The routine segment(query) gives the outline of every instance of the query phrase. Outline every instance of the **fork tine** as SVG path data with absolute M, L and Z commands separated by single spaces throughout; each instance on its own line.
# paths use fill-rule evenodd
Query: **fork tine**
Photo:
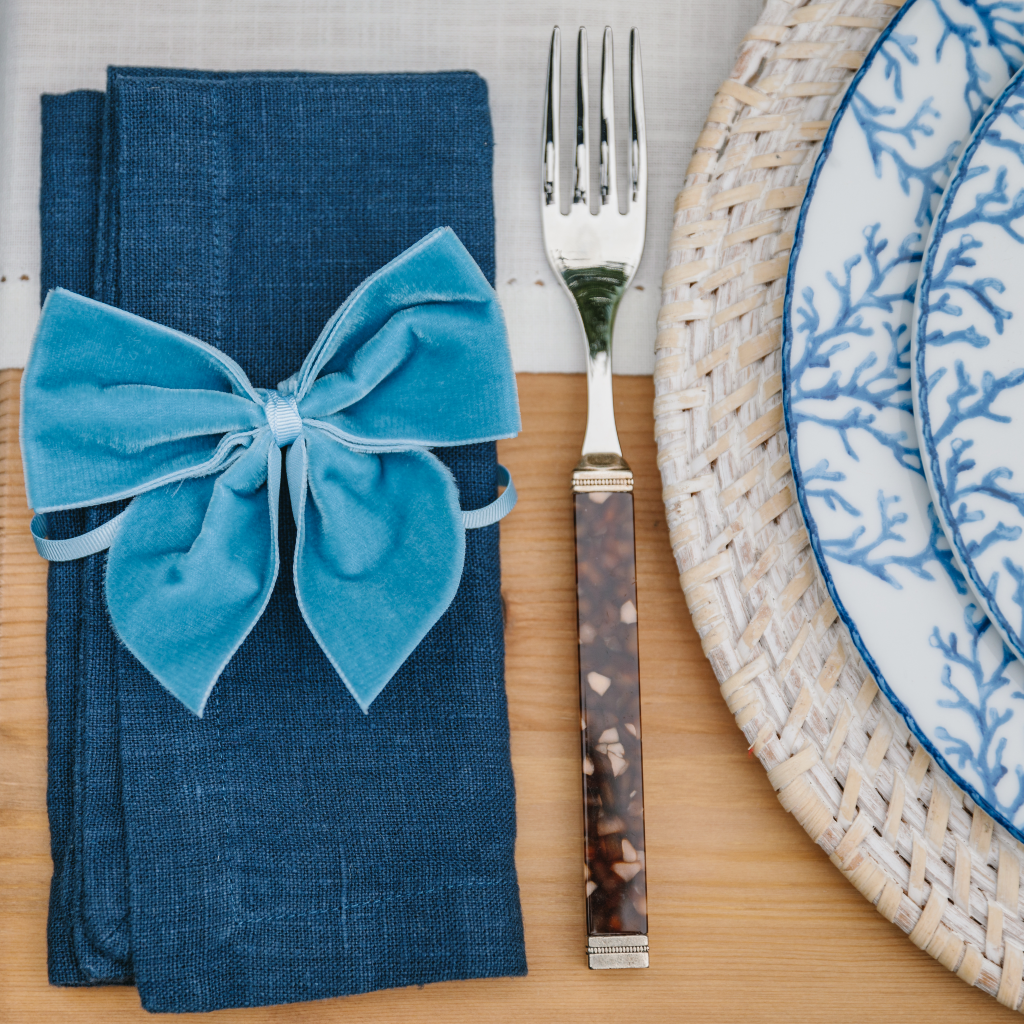
M 642 68 L 638 29 L 631 28 L 629 61 L 630 67 L 630 132 L 631 136 L 630 157 L 632 193 L 632 203 L 646 206 L 647 190 L 647 155 L 643 90 Z
M 559 105 L 561 72 L 560 63 L 560 29 L 556 26 L 553 31 L 550 45 L 545 102 L 545 118 L 542 156 L 544 200 L 545 205 L 554 205 L 557 211 L 560 207 L 560 195 L 558 181 L 559 159 Z
M 576 86 L 577 114 L 575 168 L 575 178 L 573 202 L 586 204 L 589 184 L 589 158 L 587 132 L 588 108 L 588 54 L 586 30 L 582 26 L 579 30 L 577 52 L 577 82 Z
M 614 88 L 613 37 L 611 28 L 606 26 L 603 37 L 601 73 L 600 128 L 600 181 L 602 205 L 611 204 L 614 210 L 618 213 L 618 205 L 615 168 L 616 163 L 614 129 Z

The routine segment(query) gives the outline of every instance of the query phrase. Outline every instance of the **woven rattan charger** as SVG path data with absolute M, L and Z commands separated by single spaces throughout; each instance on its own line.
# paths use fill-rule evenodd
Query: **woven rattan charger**
M 783 423 L 780 352 L 785 281 L 799 208 L 822 140 L 849 80 L 902 0 L 815 2 L 768 0 L 760 21 L 747 35 L 731 77 L 718 89 L 677 199 L 656 344 L 655 425 L 670 537 L 688 607 L 725 699 L 784 806 L 876 909 L 949 970 L 1016 1010 L 1024 998 L 1024 930 L 1020 902 L 1021 844 L 983 813 L 935 763 L 884 699 L 842 624 L 817 570 L 796 500 Z

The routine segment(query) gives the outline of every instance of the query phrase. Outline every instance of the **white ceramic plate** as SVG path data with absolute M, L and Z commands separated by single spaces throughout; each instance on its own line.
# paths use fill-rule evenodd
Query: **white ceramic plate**
M 920 455 L 911 402 L 911 320 L 924 240 L 960 146 L 1024 59 L 1024 14 L 1015 3 L 992 4 L 969 0 L 915 0 L 902 9 L 874 47 L 843 100 L 809 184 L 791 260 L 784 318 L 783 393 L 793 471 L 814 552 L 835 605 L 878 683 L 931 754 L 973 798 L 1021 839 L 1024 833 L 1024 670 L 975 604 L 934 511 Z
M 981 606 L 1018 657 L 1024 652 L 1024 419 L 1017 410 L 1024 398 L 1024 143 L 1024 79 L 1018 74 L 988 111 L 969 142 L 944 195 L 925 251 L 915 309 L 912 355 L 915 413 L 926 472 L 937 512 L 960 565 Z

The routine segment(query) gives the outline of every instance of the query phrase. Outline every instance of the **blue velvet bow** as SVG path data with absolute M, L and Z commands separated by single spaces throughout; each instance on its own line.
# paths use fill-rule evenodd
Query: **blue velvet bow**
M 294 563 L 295 596 L 309 629 L 364 712 L 449 605 L 461 580 L 466 528 L 489 524 L 511 510 L 516 495 L 504 470 L 505 493 L 486 509 L 462 513 L 454 478 L 428 449 L 515 436 L 520 426 L 516 389 L 502 315 L 494 291 L 452 231 L 438 228 L 362 283 L 330 319 L 297 373 L 273 390 L 254 388 L 237 363 L 207 344 L 110 306 L 58 289 L 48 296 L 22 386 L 21 442 L 29 503 L 40 513 L 135 497 L 126 510 L 104 527 L 71 541 L 45 540 L 41 514 L 32 525 L 40 552 L 51 560 L 78 557 L 109 547 L 105 593 L 112 622 L 122 641 L 167 689 L 198 715 L 226 664 L 262 615 L 279 569 L 277 525 L 282 456 L 286 447 L 288 489 L 297 529 Z

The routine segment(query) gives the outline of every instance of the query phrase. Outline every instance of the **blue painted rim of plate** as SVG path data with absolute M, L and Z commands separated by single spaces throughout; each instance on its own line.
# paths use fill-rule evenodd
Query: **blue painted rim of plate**
M 919 0 L 910 0 L 896 14 L 879 36 L 851 81 L 831 122 L 809 180 L 798 218 L 787 276 L 783 312 L 783 336 L 781 352 L 782 400 L 788 450 L 799 504 L 808 533 L 811 549 L 826 587 L 839 616 L 848 628 L 853 642 L 882 692 L 930 756 L 955 783 L 980 807 L 1019 841 L 1024 842 L 1024 831 L 1006 820 L 980 793 L 957 772 L 924 732 L 908 709 L 889 686 L 838 593 L 823 554 L 815 522 L 808 509 L 794 434 L 791 427 L 789 360 L 792 346 L 792 303 L 795 272 L 801 247 L 807 214 L 823 167 L 830 154 L 835 134 L 862 79 L 873 65 L 879 51 L 907 13 Z M 978 127 L 987 123 L 987 111 Z
M 996 627 L 1004 641 L 1019 658 L 1024 658 L 1024 642 L 1009 624 L 994 595 L 979 575 L 973 560 L 967 554 L 963 538 L 957 526 L 944 489 L 936 486 L 934 481 L 943 479 L 939 452 L 932 439 L 928 401 L 929 390 L 924 364 L 927 346 L 921 344 L 922 332 L 927 324 L 927 316 L 917 318 L 915 329 L 915 351 L 913 363 L 914 407 L 915 420 L 919 425 L 919 442 L 929 471 L 926 476 L 932 499 L 939 508 L 943 528 L 956 557 L 959 567 L 970 582 L 975 594 L 984 605 L 983 611 Z M 992 124 L 1000 115 L 1009 100 L 1015 98 L 1024 72 L 1023 66 L 1010 80 L 978 124 L 958 162 L 944 192 L 927 241 L 915 296 L 926 295 L 930 290 L 936 251 L 943 236 L 950 209 L 973 157 Z

